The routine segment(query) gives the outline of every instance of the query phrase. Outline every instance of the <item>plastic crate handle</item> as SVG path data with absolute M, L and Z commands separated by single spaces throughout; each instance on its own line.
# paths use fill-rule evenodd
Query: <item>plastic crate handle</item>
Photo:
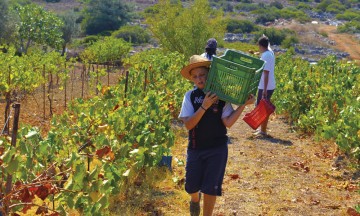
M 253 62 L 253 60 L 249 58 L 247 58 L 243 56 L 239 58 L 241 59 L 240 60 L 247 63 L 252 64 Z

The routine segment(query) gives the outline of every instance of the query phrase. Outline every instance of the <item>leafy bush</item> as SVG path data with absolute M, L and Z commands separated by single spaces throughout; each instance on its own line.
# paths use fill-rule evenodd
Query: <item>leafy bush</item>
M 305 13 L 302 11 L 297 10 L 296 8 L 290 7 L 285 8 L 281 9 L 278 9 L 274 7 L 269 8 L 263 8 L 252 12 L 259 15 L 256 19 L 256 23 L 261 24 L 265 24 L 268 22 L 272 22 L 276 19 L 282 18 L 287 19 L 295 19 L 301 22 L 303 22 L 310 21 L 310 17 Z
M 120 29 L 112 33 L 112 36 L 117 38 L 121 38 L 128 42 L 135 44 L 139 44 L 148 43 L 150 39 L 150 35 L 146 30 L 139 26 L 128 26 L 130 25 L 122 27 Z
M 302 2 L 300 3 L 296 6 L 297 9 L 302 10 L 311 10 L 312 8 L 309 4 L 303 3 Z
M 268 22 L 274 22 L 276 18 L 277 19 L 281 17 L 280 16 L 279 13 L 275 10 L 271 10 L 271 11 L 263 9 L 259 10 L 258 10 L 254 13 L 258 14 L 258 15 L 255 21 L 258 24 L 266 24 Z
M 343 14 L 340 14 L 336 15 L 336 18 L 340 20 L 352 21 L 353 20 L 360 21 L 360 15 L 358 11 L 352 9 L 348 9 L 350 10 L 346 10 Z
M 339 26 L 338 25 L 337 31 L 341 33 L 360 33 L 360 22 L 358 21 L 352 21 L 345 23 L 345 25 Z
M 99 36 L 93 35 L 91 35 L 86 37 L 82 40 L 82 42 L 80 43 L 85 44 L 91 44 L 99 40 Z
M 327 7 L 326 11 L 334 14 L 339 14 L 344 13 L 342 12 L 346 10 L 346 7 L 342 4 L 338 3 L 336 4 L 332 4 Z
M 270 7 L 274 7 L 278 9 L 283 9 L 284 8 L 282 4 L 281 3 L 281 2 L 276 1 L 271 3 L 270 2 Z
M 116 61 L 121 62 L 124 57 L 128 54 L 131 48 L 131 45 L 127 42 L 120 38 L 106 37 L 105 37 L 101 40 L 99 40 L 93 43 L 83 51 L 80 55 L 81 59 L 85 62 L 90 63 L 88 62 L 105 63 L 115 63 Z
M 227 32 L 236 33 L 251 33 L 251 32 L 259 30 L 259 27 L 252 22 L 248 20 L 241 20 L 229 19 L 225 21 L 226 25 Z
M 264 34 L 265 35 L 269 38 L 271 44 L 276 45 L 281 45 L 286 38 L 289 37 L 294 37 L 291 39 L 292 38 L 287 39 L 290 40 L 286 43 L 288 43 L 292 41 L 297 41 L 295 32 L 288 29 L 283 29 L 279 30 L 274 28 L 264 28 L 256 33 L 255 36 L 255 40 L 254 42 L 256 43 L 258 38 L 262 35 Z
M 348 2 L 344 2 L 340 3 L 339 1 L 335 0 L 322 0 L 316 7 L 316 9 L 323 12 L 329 12 L 335 14 L 343 13 L 346 9 L 351 7 L 351 4 Z
M 294 36 L 289 36 L 287 37 L 282 41 L 281 46 L 285 48 L 289 48 L 293 46 L 295 44 L 299 42 L 298 38 Z
M 247 3 L 243 3 L 235 5 L 235 9 L 241 11 L 248 11 L 246 12 L 253 11 L 259 9 L 259 6 L 255 4 Z

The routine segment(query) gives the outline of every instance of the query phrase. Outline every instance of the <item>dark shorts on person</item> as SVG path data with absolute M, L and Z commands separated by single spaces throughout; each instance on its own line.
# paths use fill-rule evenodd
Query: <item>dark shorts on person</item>
M 222 196 L 222 186 L 228 155 L 228 145 L 223 145 L 212 148 L 199 150 L 189 149 L 187 151 L 186 175 L 185 188 L 186 192 L 190 194 L 200 191 L 205 194 L 217 196 Z
M 257 98 L 256 104 L 257 106 L 260 102 L 260 101 L 262 98 L 263 89 L 258 89 Z M 266 99 L 270 101 L 271 98 L 273 93 L 274 93 L 274 90 L 267 90 L 267 95 Z

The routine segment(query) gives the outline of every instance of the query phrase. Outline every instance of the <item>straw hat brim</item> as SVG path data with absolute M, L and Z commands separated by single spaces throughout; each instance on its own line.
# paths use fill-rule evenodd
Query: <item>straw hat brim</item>
M 203 62 L 198 62 L 190 64 L 184 67 L 181 71 L 181 75 L 185 78 L 191 81 L 191 78 L 190 71 L 195 68 L 201 67 L 205 67 L 209 68 L 211 63 L 211 61 L 201 61 Z

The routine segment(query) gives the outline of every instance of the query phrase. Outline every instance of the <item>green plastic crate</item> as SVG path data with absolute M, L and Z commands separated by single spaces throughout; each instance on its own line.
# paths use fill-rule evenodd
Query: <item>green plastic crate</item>
M 209 73 L 204 90 L 206 92 L 210 91 L 217 94 L 220 99 L 230 103 L 240 105 L 246 102 L 248 95 L 252 94 L 255 96 L 257 92 L 258 85 L 260 80 L 265 62 L 241 52 L 232 50 L 227 50 L 223 56 L 217 57 L 213 57 Z

